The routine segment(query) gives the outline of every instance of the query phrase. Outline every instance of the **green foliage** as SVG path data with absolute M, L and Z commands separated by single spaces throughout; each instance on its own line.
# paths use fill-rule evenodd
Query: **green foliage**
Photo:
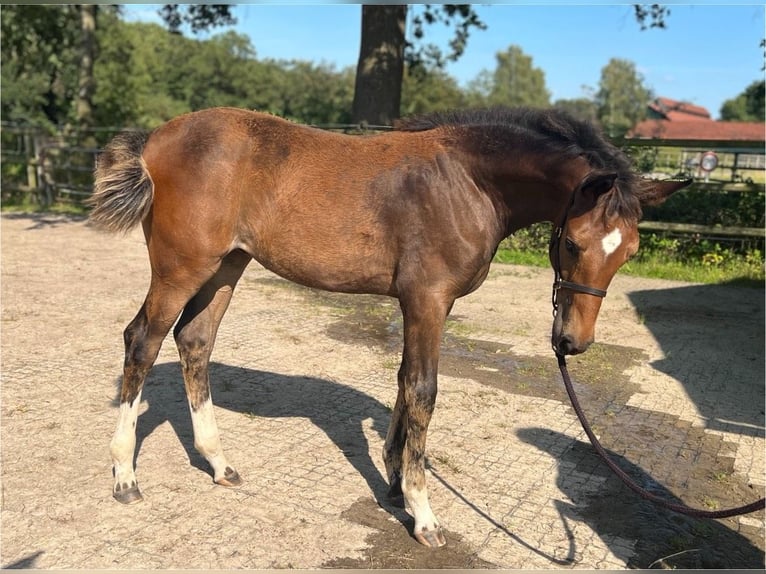
M 623 266 L 619 272 L 629 275 L 703 283 L 733 283 L 763 289 L 765 280 L 763 251 L 756 247 L 738 248 L 718 242 L 691 237 L 673 238 L 651 233 L 642 233 L 640 249 L 637 256 Z M 495 257 L 496 262 L 543 267 L 549 267 L 548 248 L 550 225 L 540 225 L 519 232 L 502 242 Z
M 405 52 L 405 58 L 409 68 L 414 70 L 421 67 L 441 70 L 449 62 L 456 61 L 463 54 L 472 29 L 484 30 L 487 26 L 480 19 L 470 4 L 449 4 L 437 5 L 426 4 L 410 6 L 411 16 L 412 35 L 415 41 L 407 41 Z M 446 56 L 438 46 L 432 43 L 423 45 L 422 40 L 425 35 L 425 25 L 431 25 L 439 22 L 447 26 L 453 26 L 454 34 L 449 43 L 449 51 Z
M 638 4 L 634 4 L 634 14 L 640 26 L 641 30 L 646 30 L 650 28 L 655 28 L 666 29 L 666 18 L 670 16 L 670 8 L 664 5 L 656 4 L 648 5 Z
M 628 152 L 633 160 L 635 169 L 640 173 L 650 173 L 654 171 L 657 165 L 657 161 L 659 154 L 659 148 L 655 147 L 638 147 L 632 149 Z
M 229 31 L 202 41 L 171 33 L 157 24 L 123 22 L 116 10 L 100 7 L 97 27 L 98 57 L 95 63 L 94 124 L 104 126 L 130 126 L 151 128 L 182 113 L 213 106 L 230 106 L 257 109 L 309 123 L 349 123 L 354 81 L 352 68 L 338 71 L 331 65 L 300 61 L 258 60 L 249 37 Z M 59 127 L 74 121 L 78 74 L 78 20 L 76 11 L 69 6 L 10 6 L 2 9 L 2 114 L 4 120 Z
M 644 208 L 644 219 L 659 221 L 671 221 L 681 223 L 693 223 L 703 225 L 716 225 L 742 227 L 764 227 L 764 204 L 766 200 L 763 191 L 746 190 L 741 192 L 706 189 L 693 185 L 688 188 L 674 194 L 659 206 Z
M 5 121 L 22 121 L 47 125 L 63 123 L 74 118 L 70 105 L 76 94 L 79 30 L 79 20 L 75 5 L 38 6 L 20 5 L 5 5 L 0 13 L 0 31 L 3 37 L 0 52 L 2 59 L 2 95 L 1 106 L 2 116 Z
M 464 107 L 466 103 L 466 97 L 455 79 L 442 70 L 435 68 L 428 68 L 421 67 L 405 70 L 402 92 L 401 112 L 403 116 L 427 113 L 433 111 Z
M 501 243 L 502 247 L 513 251 L 532 252 L 537 252 L 543 255 L 547 258 L 548 248 L 552 231 L 552 227 L 550 223 L 538 223 L 528 227 L 517 231 Z
M 469 100 L 472 105 L 487 106 L 497 105 L 546 107 L 550 105 L 550 93 L 545 84 L 545 74 L 543 70 L 533 66 L 531 57 L 525 54 L 519 46 L 512 45 L 504 52 L 496 53 L 496 68 L 492 73 L 484 69 L 475 80 L 469 85 Z
M 655 233 L 642 232 L 639 253 L 619 271 L 630 275 L 706 283 L 715 283 L 735 281 L 752 286 L 763 286 L 765 276 L 764 267 L 763 241 L 722 242 L 691 235 L 672 237 Z M 544 267 L 549 267 L 548 246 L 552 229 L 550 223 L 540 223 L 518 231 L 502 242 L 494 260 L 499 262 Z M 750 192 L 748 203 L 757 194 Z M 704 202 L 704 199 L 683 203 Z M 761 219 L 763 201 L 761 196 Z
M 554 102 L 553 107 L 563 110 L 567 112 L 578 119 L 595 123 L 599 123 L 598 114 L 598 106 L 593 100 L 586 98 L 575 98 L 573 99 L 559 99 Z
M 652 92 L 643 85 L 643 78 L 637 71 L 634 63 L 630 61 L 616 58 L 612 58 L 606 66 L 602 69 L 599 89 L 596 95 L 596 102 L 598 106 L 598 116 L 601 124 L 612 138 L 624 136 L 627 131 L 646 116 L 647 103 L 651 100 Z
M 231 13 L 232 6 L 223 4 L 191 4 L 182 6 L 175 4 L 165 4 L 159 12 L 172 33 L 180 33 L 182 25 L 188 25 L 194 34 L 217 26 L 224 26 L 236 24 L 236 19 Z
M 224 105 L 258 109 L 314 124 L 349 122 L 354 89 L 354 70 L 336 70 L 333 66 L 302 61 L 260 60 L 249 38 L 231 31 L 200 40 L 173 33 L 160 25 L 123 22 L 118 7 L 98 6 L 96 34 L 98 52 L 94 68 L 96 88 L 93 98 L 93 125 L 152 127 L 180 114 L 205 107 Z M 75 123 L 80 44 L 78 10 L 76 5 L 5 6 L 2 11 L 2 91 L 0 95 L 2 119 L 58 127 Z M 425 36 L 427 24 L 451 25 L 456 30 L 449 52 L 430 59 L 422 57 L 405 72 L 401 110 L 403 115 L 467 106 L 502 105 L 549 106 L 550 94 L 545 85 L 545 75 L 517 45 L 497 54 L 495 69 L 482 71 L 465 90 L 439 66 L 460 56 L 470 31 L 485 28 L 469 5 L 436 5 L 412 8 L 415 36 Z M 555 105 L 581 118 L 599 121 L 617 136 L 641 116 L 649 94 L 631 62 L 613 59 L 603 70 L 598 97 L 556 101 Z M 234 19 L 229 5 L 165 5 L 164 14 L 171 29 L 199 30 L 229 23 Z M 748 114 L 763 113 L 763 82 L 749 87 L 736 100 L 745 102 Z M 744 112 L 734 112 L 740 119 Z
M 124 124 L 153 126 L 184 112 L 216 106 L 228 106 L 256 109 L 309 123 L 328 123 L 347 122 L 353 93 L 353 71 L 349 69 L 339 72 L 330 65 L 299 61 L 258 60 L 249 38 L 231 31 L 200 41 L 170 34 L 159 26 L 148 24 L 120 25 L 134 29 L 129 34 L 134 72 L 136 113 L 130 122 L 120 118 Z M 113 92 L 116 99 L 120 99 L 120 92 Z
M 766 98 L 766 81 L 760 80 L 752 83 L 739 95 L 735 98 L 727 100 L 723 103 L 720 111 L 721 119 L 725 121 L 740 121 L 763 122 L 766 112 L 765 102 Z

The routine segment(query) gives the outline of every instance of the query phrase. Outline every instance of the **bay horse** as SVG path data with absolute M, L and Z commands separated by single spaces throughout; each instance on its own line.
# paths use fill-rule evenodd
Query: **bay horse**
M 426 436 L 437 393 L 437 366 L 445 320 L 455 300 L 475 290 L 484 282 L 499 242 L 517 230 L 543 220 L 558 224 L 550 254 L 557 275 L 555 316 L 551 344 L 560 355 L 584 352 L 592 341 L 601 298 L 616 271 L 638 249 L 641 204 L 657 204 L 689 182 L 644 181 L 631 170 L 630 160 L 592 125 L 555 110 L 497 108 L 446 112 L 402 120 L 392 132 L 363 136 L 344 135 L 301 125 L 267 114 L 233 108 L 215 108 L 181 115 L 148 134 L 128 131 L 116 136 L 97 159 L 89 222 L 108 231 L 126 231 L 142 223 L 151 266 L 151 282 L 143 305 L 124 331 L 125 357 L 117 427 L 110 445 L 114 474 L 113 497 L 125 504 L 142 500 L 133 467 L 138 410 L 144 381 L 173 325 L 193 426 L 195 447 L 211 465 L 216 483 L 232 487 L 242 481 L 222 450 L 209 387 L 208 364 L 219 326 L 240 277 L 252 258 L 278 275 L 305 286 L 338 292 L 388 295 L 398 299 L 403 316 L 403 348 L 397 398 L 382 451 L 391 495 L 403 498 L 414 516 L 414 537 L 425 546 L 442 546 L 446 539 L 428 501 L 424 468 Z

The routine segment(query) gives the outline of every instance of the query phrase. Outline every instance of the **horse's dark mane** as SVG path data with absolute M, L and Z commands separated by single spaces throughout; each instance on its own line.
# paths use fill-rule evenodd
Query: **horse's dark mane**
M 641 192 L 640 179 L 632 169 L 630 158 L 608 141 L 597 127 L 586 121 L 580 120 L 561 110 L 555 109 L 492 107 L 494 108 L 454 110 L 434 113 L 400 120 L 395 125 L 395 130 L 417 132 L 441 128 L 458 132 L 460 127 L 479 128 L 480 137 L 466 143 L 477 148 L 482 154 L 488 154 L 502 152 L 512 145 L 517 145 L 520 137 L 538 149 L 561 153 L 567 157 L 584 156 L 594 169 L 613 171 L 618 174 L 616 189 L 603 198 L 608 213 L 616 213 L 625 218 L 638 219 L 641 214 L 639 198 Z

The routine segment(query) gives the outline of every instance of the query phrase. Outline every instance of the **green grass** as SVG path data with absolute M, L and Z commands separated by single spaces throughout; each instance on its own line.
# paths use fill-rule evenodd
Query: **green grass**
M 764 269 L 763 262 L 753 261 L 746 257 L 733 255 L 718 264 L 705 263 L 702 259 L 698 261 L 685 261 L 657 254 L 650 254 L 639 259 L 632 260 L 623 266 L 619 272 L 626 275 L 709 284 L 725 283 L 738 286 L 760 288 L 764 288 Z M 550 263 L 547 254 L 538 251 L 518 250 L 499 248 L 495 258 L 495 262 L 550 268 Z
M 719 284 L 724 283 L 741 287 L 764 288 L 764 270 L 763 266 L 758 267 L 743 261 L 734 260 L 722 265 L 707 265 L 703 263 L 687 262 L 676 260 L 664 260 L 660 257 L 650 257 L 640 261 L 630 261 L 621 268 L 620 273 L 633 276 L 667 279 L 706 284 Z
M 539 267 L 545 267 L 550 265 L 547 254 L 534 251 L 518 250 L 509 249 L 500 247 L 497 251 L 494 260 L 496 262 L 530 266 Z
M 69 203 L 57 203 L 47 207 L 41 206 L 38 202 L 24 201 L 14 201 L 11 200 L 2 202 L 2 213 L 23 213 L 46 214 L 83 215 L 87 215 L 90 210 L 81 204 Z

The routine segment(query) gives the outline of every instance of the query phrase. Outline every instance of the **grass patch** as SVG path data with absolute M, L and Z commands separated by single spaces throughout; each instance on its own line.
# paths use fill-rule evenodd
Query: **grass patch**
M 25 200 L 23 201 L 3 201 L 1 211 L 4 213 L 18 213 L 47 214 L 72 215 L 83 216 L 89 214 L 89 209 L 80 204 L 68 203 L 57 203 L 47 207 L 35 202 Z
M 501 247 L 497 251 L 495 255 L 494 261 L 501 263 L 532 266 L 537 267 L 548 267 L 550 264 L 547 253 L 542 253 L 535 251 L 529 251 L 505 248 Z
M 765 279 L 763 255 L 756 249 L 743 253 L 725 249 L 715 244 L 704 246 L 696 253 L 685 253 L 679 248 L 676 252 L 674 243 L 668 250 L 647 249 L 640 251 L 640 255 L 624 265 L 618 272 L 627 275 L 708 284 L 719 284 L 724 283 L 735 286 L 763 289 Z M 547 251 L 539 249 L 524 249 L 501 247 L 497 251 L 494 261 L 502 263 L 550 268 Z
M 744 261 L 735 260 L 726 265 L 717 266 L 707 265 L 703 263 L 687 262 L 650 257 L 641 261 L 633 261 L 629 262 L 621 268 L 620 272 L 627 275 L 663 279 L 667 279 L 706 284 L 719 284 L 724 283 L 735 286 L 753 288 L 764 288 L 764 268 L 751 265 Z

